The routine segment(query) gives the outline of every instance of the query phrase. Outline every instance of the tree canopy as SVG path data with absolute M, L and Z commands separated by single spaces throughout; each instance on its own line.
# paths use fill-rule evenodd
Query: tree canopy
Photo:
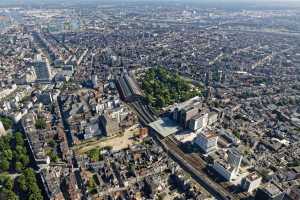
M 13 121 L 10 119 L 6 117 L 0 117 L 0 121 L 1 121 L 5 129 L 6 130 L 11 129 L 13 125 Z
M 159 109 L 172 104 L 176 102 L 182 102 L 188 99 L 196 96 L 201 95 L 200 89 L 192 86 L 189 82 L 180 77 L 178 74 L 170 72 L 163 68 L 159 67 L 160 68 L 152 68 L 146 72 L 144 76 L 141 79 L 141 87 L 144 91 L 146 95 L 146 100 L 154 107 Z
M 38 186 L 37 181 L 34 170 L 32 168 L 28 168 L 23 171 L 22 177 L 23 178 L 19 177 L 24 180 L 19 180 L 17 181 L 19 185 L 20 188 L 25 190 L 26 195 L 28 198 L 29 199 L 39 200 L 43 200 L 43 196 L 42 196 L 40 188 Z M 25 186 L 24 184 L 25 182 Z
M 98 148 L 94 148 L 96 149 L 93 149 L 88 152 L 88 156 L 91 160 L 92 162 L 96 162 L 102 160 L 103 158 L 103 156 L 102 156 L 100 151 L 102 150 Z
M 15 171 L 19 172 L 23 170 L 29 163 L 29 157 L 27 153 L 27 150 L 24 143 L 24 139 L 22 133 L 17 132 L 14 134 L 9 134 L 0 138 L 0 171 L 2 172 Z
M 36 175 L 33 169 L 28 166 L 30 162 L 29 158 L 22 133 L 18 132 L 12 134 L 8 134 L 0 138 L 0 194 L 0 199 L 15 200 L 19 199 L 20 196 L 22 199 L 26 199 L 43 200 L 43 197 L 37 183 Z M 13 176 L 9 176 L 9 173 L 16 173 L 20 174 L 16 179 L 12 179 Z
M 38 117 L 35 123 L 35 127 L 38 129 L 45 129 L 46 127 L 46 120 L 44 118 L 40 117 Z

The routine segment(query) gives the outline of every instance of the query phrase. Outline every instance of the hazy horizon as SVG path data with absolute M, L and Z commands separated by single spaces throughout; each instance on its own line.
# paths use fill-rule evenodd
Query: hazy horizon
M 196 4 L 203 7 L 211 7 L 223 9 L 233 9 L 237 10 L 246 9 L 300 9 L 300 0 L 0 0 L 0 6 L 4 7 L 9 6 L 9 7 L 22 6 L 68 6 L 85 5 L 102 4 L 100 3 L 106 4 L 139 3 L 137 4 L 146 3 L 155 3 L 157 4 L 162 3 L 164 4 L 169 3 L 192 4 Z
M 276 3 L 300 3 L 300 0 L 200 0 L 202 1 L 196 0 L 0 0 L 0 3 L 11 4 L 18 4 L 37 3 L 58 3 L 71 2 L 69 3 L 76 2 L 80 2 L 84 3 L 85 2 L 96 2 L 94 3 L 101 2 L 110 2 L 108 1 L 115 2 L 154 2 L 152 1 L 161 2 L 181 2 L 185 3 L 186 2 L 205 3 L 265 3 L 269 2 Z

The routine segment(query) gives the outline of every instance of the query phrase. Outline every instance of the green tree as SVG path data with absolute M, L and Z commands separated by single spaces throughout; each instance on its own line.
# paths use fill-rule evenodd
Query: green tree
M 13 180 L 9 175 L 1 175 L 0 178 L 0 190 L 3 188 L 8 190 L 12 190 L 14 185 Z
M 37 182 L 34 170 L 31 168 L 26 168 L 23 172 L 23 174 L 17 178 L 17 182 L 20 189 L 21 190 L 27 194 L 28 198 L 28 199 L 37 200 L 43 200 L 43 196 L 41 195 L 41 191 L 37 184 Z
M 34 194 L 41 192 L 40 191 L 40 190 L 36 182 L 29 182 L 28 185 L 28 189 L 29 193 Z
M 6 117 L 0 117 L 0 121 L 1 121 L 5 129 L 6 130 L 11 129 L 13 124 L 13 121 L 10 119 Z
M 161 108 L 165 106 L 165 99 L 163 97 L 159 96 L 157 100 L 157 105 L 156 103 L 157 107 L 159 107 Z
M 53 162 L 57 162 L 59 158 L 53 150 L 51 150 L 48 155 L 49 156 L 51 161 Z
M 44 118 L 40 117 L 38 118 L 37 119 L 35 123 L 35 127 L 38 129 L 45 129 L 46 127 L 46 122 Z
M 11 161 L 13 157 L 13 154 L 11 149 L 8 149 L 3 151 L 3 156 L 9 161 Z
M 27 152 L 26 148 L 22 146 L 18 145 L 17 145 L 15 149 L 16 149 L 17 154 L 22 155 L 22 154 L 26 154 Z
M 26 182 L 29 183 L 35 183 L 36 181 L 35 173 L 34 172 L 32 168 L 28 168 L 24 170 L 23 173 L 26 179 Z
M 94 162 L 98 161 L 99 159 L 99 149 L 93 149 L 89 151 L 88 155 L 90 159 Z
M 28 199 L 29 200 L 43 200 L 43 195 L 42 197 L 41 193 L 31 193 Z
M 27 190 L 26 179 L 24 175 L 23 174 L 21 175 L 17 178 L 17 182 L 18 186 L 22 192 L 26 192 Z
M 5 199 L 6 200 L 18 200 L 18 198 L 16 194 L 11 190 L 3 190 L 3 195 Z
M 24 167 L 22 163 L 18 161 L 16 162 L 15 163 L 15 169 L 17 172 L 21 172 Z
M 54 140 L 50 140 L 48 143 L 49 146 L 53 148 L 54 148 L 56 144 Z
M 8 176 L 7 177 L 4 183 L 4 187 L 8 190 L 12 190 L 14 186 L 14 184 L 13 179 Z
M 23 134 L 19 132 L 17 132 L 16 131 L 15 136 L 16 145 L 23 146 L 24 144 Z
M 6 136 L 0 137 L 0 150 L 1 152 L 7 150 L 11 148 L 10 146 L 11 134 L 7 134 Z
M 8 159 L 2 159 L 0 163 L 0 167 L 2 171 L 8 171 L 10 166 L 10 163 L 6 160 Z
M 93 178 L 90 178 L 88 181 L 87 185 L 89 185 L 87 186 L 91 188 L 95 187 L 95 182 Z
M 238 130 L 234 130 L 233 133 L 239 140 L 241 137 L 240 132 Z
M 19 159 L 23 165 L 23 166 L 27 166 L 29 163 L 30 162 L 29 157 L 27 154 L 21 154 L 19 157 Z
M 142 82 L 141 86 L 145 93 L 147 102 L 151 105 L 156 108 L 161 108 L 174 103 L 175 102 L 180 102 L 201 94 L 201 92 L 196 91 L 192 89 L 189 83 L 183 79 L 177 74 L 172 73 L 163 68 L 159 67 L 157 68 L 153 68 L 147 71 L 141 79 L 141 83 Z M 200 87 L 196 89 L 200 91 Z
M 135 168 L 133 164 L 129 164 L 128 168 L 128 172 L 133 175 L 135 174 Z

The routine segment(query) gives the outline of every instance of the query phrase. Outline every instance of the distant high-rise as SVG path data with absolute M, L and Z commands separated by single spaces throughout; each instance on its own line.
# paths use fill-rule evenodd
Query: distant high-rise
M 96 88 L 98 84 L 98 80 L 97 73 L 96 75 L 93 71 L 91 79 L 92 80 L 92 84 L 93 88 Z
M 205 85 L 208 86 L 210 85 L 210 82 L 212 78 L 211 77 L 211 72 L 209 71 L 208 70 L 205 74 Z

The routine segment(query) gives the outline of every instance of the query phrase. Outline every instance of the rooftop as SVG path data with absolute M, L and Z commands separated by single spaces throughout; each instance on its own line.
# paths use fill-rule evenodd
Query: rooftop
M 281 191 L 279 187 L 274 184 L 268 184 L 268 186 L 264 188 L 265 191 L 269 196 L 274 197 L 282 193 L 281 192 Z
M 168 117 L 163 117 L 165 118 L 160 118 L 156 121 L 153 122 L 149 124 L 149 126 L 162 136 L 165 137 L 169 136 L 170 135 L 174 134 L 180 130 L 181 130 L 181 127 L 178 125 L 179 124 Z
M 258 174 L 254 172 L 250 174 L 246 177 L 249 181 L 253 181 L 258 179 L 262 177 L 258 176 Z
M 207 131 L 200 134 L 204 135 L 202 136 L 208 139 L 213 138 L 218 136 L 213 132 L 211 131 Z

